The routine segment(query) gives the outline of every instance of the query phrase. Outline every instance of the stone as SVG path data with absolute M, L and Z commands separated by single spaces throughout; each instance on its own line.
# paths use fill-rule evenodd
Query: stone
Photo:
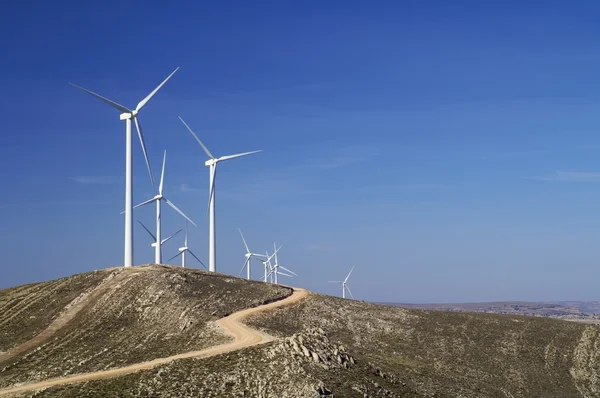
M 304 355 L 304 356 L 309 357 L 311 356 L 309 355 L 311 355 L 309 351 L 306 347 L 302 345 L 301 348 Z
M 321 358 L 319 356 L 316 352 L 312 352 L 311 354 L 314 361 L 318 363 L 320 363 L 321 362 Z

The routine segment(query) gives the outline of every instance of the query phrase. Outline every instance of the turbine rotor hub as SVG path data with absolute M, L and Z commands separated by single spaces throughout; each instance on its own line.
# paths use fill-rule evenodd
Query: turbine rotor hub
M 139 112 L 134 110 L 130 113 L 122 113 L 120 116 L 120 120 L 126 120 L 135 118 Z

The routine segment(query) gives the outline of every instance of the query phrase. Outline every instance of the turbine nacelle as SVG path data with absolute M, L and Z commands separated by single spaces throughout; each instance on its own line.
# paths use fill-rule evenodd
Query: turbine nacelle
M 124 113 L 120 114 L 120 120 L 126 120 L 135 118 L 138 115 L 139 111 L 135 110 L 134 110 L 129 113 Z
M 218 163 L 218 159 L 209 159 L 205 161 L 205 166 L 212 166 L 217 164 Z
M 181 247 L 178 249 L 181 253 L 182 252 L 186 250 L 188 250 L 188 247 Z

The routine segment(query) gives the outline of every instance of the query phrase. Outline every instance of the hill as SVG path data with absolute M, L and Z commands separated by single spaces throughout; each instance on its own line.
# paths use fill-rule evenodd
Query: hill
M 10 310 L 0 313 L 5 354 L 0 360 L 0 386 L 6 387 L 69 375 L 113 369 L 171 355 L 201 350 L 232 341 L 222 328 L 225 319 L 233 325 L 246 313 L 240 310 L 256 307 L 257 315 L 244 320 L 249 326 L 276 338 L 266 338 L 261 345 L 246 340 L 246 348 L 227 351 L 211 357 L 195 355 L 185 358 L 158 362 L 134 373 L 71 384 L 60 384 L 37 391 L 3 392 L 8 397 L 320 397 L 600 397 L 599 340 L 598 327 L 551 319 L 508 315 L 430 311 L 384 306 L 314 294 L 299 298 L 294 304 L 278 307 L 288 301 L 293 289 L 193 270 L 162 266 L 145 266 L 128 269 L 111 269 L 0 291 L 0 306 Z M 50 297 L 60 291 L 54 302 L 47 300 L 48 313 L 41 317 L 40 304 L 27 306 L 36 296 Z M 66 317 L 65 321 L 44 337 L 42 331 Z M 15 349 L 32 340 L 36 343 L 20 351 Z M 268 301 L 272 310 L 258 313 Z M 24 338 L 18 330 L 28 333 Z
M 545 317 L 592 324 L 600 324 L 600 302 L 594 301 L 568 301 L 546 302 L 529 302 L 517 301 L 515 302 L 493 302 L 471 303 L 416 304 L 392 303 L 383 303 L 381 304 L 410 308 L 432 310 L 463 312 L 482 312 L 504 314 L 536 316 Z

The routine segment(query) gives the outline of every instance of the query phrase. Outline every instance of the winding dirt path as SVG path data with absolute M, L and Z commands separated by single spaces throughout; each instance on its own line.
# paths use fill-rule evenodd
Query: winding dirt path
M 247 316 L 298 302 L 308 296 L 308 291 L 298 288 L 293 288 L 293 293 L 287 298 L 257 307 L 246 309 L 229 315 L 216 321 L 223 330 L 234 338 L 233 342 L 220 345 L 197 351 L 192 351 L 118 368 L 88 373 L 72 375 L 38 382 L 13 386 L 0 390 L 0 396 L 26 391 L 37 390 L 54 386 L 116 377 L 155 367 L 178 359 L 193 358 L 203 358 L 222 354 L 248 347 L 265 343 L 274 340 L 273 337 L 249 327 L 241 322 Z

